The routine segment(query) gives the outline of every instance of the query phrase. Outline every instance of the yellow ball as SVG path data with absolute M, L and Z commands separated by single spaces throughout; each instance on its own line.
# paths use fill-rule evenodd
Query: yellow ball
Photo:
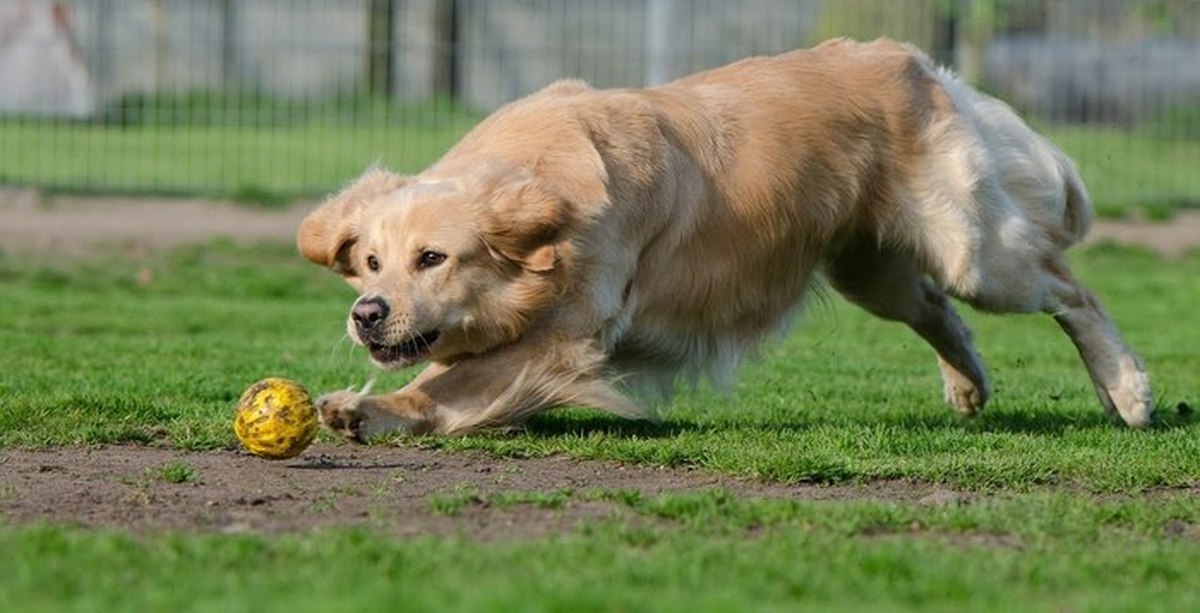
M 234 426 L 235 433 L 246 449 L 255 455 L 271 459 L 286 459 L 300 454 L 312 441 L 318 429 L 318 420 L 309 394 L 301 385 L 288 379 L 273 377 L 259 381 L 248 388 L 238 401 Z

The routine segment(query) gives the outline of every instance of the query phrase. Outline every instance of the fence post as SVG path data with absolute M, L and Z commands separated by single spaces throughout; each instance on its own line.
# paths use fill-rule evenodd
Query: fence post
M 395 5 L 394 0 L 371 0 L 368 7 L 367 92 L 373 96 L 390 97 L 393 90 Z
M 976 6 L 969 0 L 956 0 L 955 9 L 958 14 L 959 23 L 956 29 L 956 39 L 954 43 L 954 66 L 956 71 L 964 81 L 973 85 L 979 85 L 982 75 L 982 60 L 986 45 L 996 27 L 995 18 L 996 12 L 1003 9 L 994 4 Z
M 94 33 L 95 37 L 92 70 L 97 93 L 97 99 L 102 105 L 114 91 L 111 46 L 112 0 L 97 0 L 94 27 Z
M 169 46 L 167 27 L 167 9 L 164 4 L 163 0 L 152 0 L 149 9 L 154 38 L 154 74 L 153 91 L 155 96 L 160 95 L 165 87 Z
M 221 20 L 221 76 L 223 87 L 227 90 L 234 89 L 236 78 L 236 60 L 237 56 L 236 45 L 236 20 L 234 0 L 220 0 Z
M 935 5 L 933 13 L 933 29 L 931 54 L 938 63 L 944 66 L 951 67 L 955 65 L 957 51 L 956 47 L 959 36 L 961 13 L 961 7 L 957 0 Z
M 434 6 L 433 25 L 434 48 L 433 93 L 440 95 L 445 95 L 457 100 L 460 92 L 459 75 L 459 17 L 459 8 L 457 0 L 437 0 Z

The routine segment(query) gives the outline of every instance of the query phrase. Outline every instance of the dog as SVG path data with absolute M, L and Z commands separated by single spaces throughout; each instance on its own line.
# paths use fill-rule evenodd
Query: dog
M 430 363 L 404 388 L 377 396 L 335 391 L 315 401 L 324 426 L 355 442 L 389 431 L 454 434 L 514 426 L 533 414 L 562 405 L 584 405 L 631 419 L 652 416 L 636 390 L 669 392 L 681 376 L 730 381 L 739 361 L 765 337 L 785 326 L 814 284 L 824 283 L 880 319 L 903 322 L 934 348 L 948 404 L 966 416 L 982 410 L 991 393 L 984 366 L 948 295 L 989 313 L 1050 313 L 1077 348 L 1105 410 L 1135 428 L 1151 423 L 1153 404 L 1147 374 L 1093 294 L 1071 275 L 1062 253 L 1085 235 L 1093 218 L 1089 198 L 1073 162 L 1003 103 L 970 88 L 912 46 L 884 39 L 863 43 L 838 38 L 808 50 L 751 58 L 652 88 L 597 90 L 578 80 L 559 81 L 488 116 L 430 168 L 412 177 L 373 167 L 302 220 L 296 241 L 303 257 L 335 271 L 360 293 L 346 320 L 349 334 L 384 369 Z

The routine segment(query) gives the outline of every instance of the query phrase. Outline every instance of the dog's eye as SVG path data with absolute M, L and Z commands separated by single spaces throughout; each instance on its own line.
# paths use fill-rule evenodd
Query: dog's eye
M 380 268 L 380 263 L 378 259 L 375 255 L 368 255 L 367 260 L 366 259 L 368 269 L 373 272 L 377 272 Z
M 447 255 L 436 252 L 427 250 L 421 253 L 417 261 L 417 267 L 420 269 L 427 269 L 438 265 L 444 262 Z

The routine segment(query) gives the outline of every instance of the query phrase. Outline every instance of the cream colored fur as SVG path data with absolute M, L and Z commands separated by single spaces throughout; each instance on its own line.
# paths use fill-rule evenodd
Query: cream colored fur
M 1145 373 L 1093 296 L 1072 278 L 1061 253 L 1086 233 L 1091 217 L 1089 199 L 1072 162 L 1000 102 L 970 89 L 912 47 L 881 39 L 866 44 L 837 39 L 810 50 L 749 59 L 651 89 L 595 90 L 578 81 L 563 81 L 496 111 L 429 169 L 412 178 L 373 168 L 304 220 L 297 242 L 307 258 L 340 272 L 362 294 L 349 324 L 351 335 L 387 368 L 428 360 L 429 368 L 402 390 L 372 397 L 336 392 L 318 401 L 327 426 L 357 441 L 391 428 L 450 433 L 511 425 L 539 411 L 566 404 L 587 404 L 628 418 L 647 415 L 617 388 L 648 388 L 668 393 L 681 375 L 731 381 L 738 364 L 763 337 L 784 327 L 819 277 L 870 313 L 907 324 L 936 350 L 947 401 L 966 415 L 982 409 L 990 393 L 984 367 L 947 294 L 988 312 L 1050 312 L 1076 344 L 1105 408 L 1135 427 L 1149 423 L 1153 403 Z

